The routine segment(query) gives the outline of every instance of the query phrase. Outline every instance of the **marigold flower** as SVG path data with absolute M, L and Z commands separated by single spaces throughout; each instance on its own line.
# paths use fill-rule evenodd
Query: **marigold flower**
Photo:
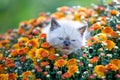
M 98 43 L 98 39 L 97 39 L 94 37 L 90 37 L 87 42 L 88 42 L 88 45 L 92 45 Z
M 13 73 L 9 73 L 11 74 L 8 74 L 8 80 L 17 80 L 17 76 L 18 78 L 17 74 Z
M 119 69 L 120 67 L 120 60 L 118 59 L 114 59 L 110 61 L 110 63 L 116 65 Z
M 51 45 L 47 42 L 45 42 L 41 44 L 41 47 L 45 48 L 49 48 L 50 46 Z
M 8 80 L 8 74 L 0 74 L 0 80 Z
M 98 62 L 99 58 L 95 56 L 96 57 L 94 57 L 88 61 L 91 63 L 95 63 Z
M 48 50 L 50 54 L 55 54 L 55 48 L 54 47 L 50 47 Z
M 60 59 L 56 61 L 54 65 L 58 67 L 62 67 L 66 65 L 67 61 L 63 59 Z
M 32 49 L 26 54 L 33 60 L 35 59 L 36 51 L 35 53 L 36 49 L 34 49 L 36 48 Z
M 106 47 L 109 51 L 110 50 L 114 48 L 115 47 L 115 43 L 114 42 L 110 40 L 105 40 L 107 41 L 103 41 L 107 44 Z
M 110 63 L 106 65 L 105 68 L 109 70 L 116 71 L 118 70 L 118 67 L 114 64 Z
M 110 14 L 114 16 L 116 16 L 119 12 L 120 11 L 114 10 L 110 10 Z
M 96 65 L 94 68 L 94 69 L 93 73 L 97 74 L 98 77 L 101 78 L 104 76 L 105 76 L 104 70 L 105 72 L 105 66 L 103 65 Z
M 113 31 L 114 30 L 110 27 L 104 27 L 102 31 L 102 33 L 107 34 L 105 35 L 110 35 Z
M 77 65 L 77 60 L 75 59 L 69 59 L 67 62 L 67 67 L 75 65 Z
M 74 65 L 73 66 L 69 66 L 68 68 L 68 72 L 72 74 L 72 75 L 76 72 L 78 71 L 78 66 Z
M 52 14 L 51 13 L 51 17 L 53 17 L 57 19 L 60 19 L 64 17 L 64 13 L 62 12 L 56 12 Z
M 36 58 L 41 58 L 39 59 L 45 58 L 49 56 L 49 51 L 45 49 L 41 48 L 39 49 L 37 49 L 36 52 Z
M 116 26 L 117 30 L 120 31 L 120 24 L 119 24 L 117 25 Z
M 114 30 L 111 34 L 112 37 L 117 38 L 118 36 L 118 35 Z
M 22 37 L 18 39 L 18 42 L 27 42 L 29 39 L 26 37 Z
M 22 80 L 30 80 L 28 79 L 32 80 L 35 80 L 35 77 L 31 71 L 25 71 L 27 72 L 23 72 L 22 75 Z

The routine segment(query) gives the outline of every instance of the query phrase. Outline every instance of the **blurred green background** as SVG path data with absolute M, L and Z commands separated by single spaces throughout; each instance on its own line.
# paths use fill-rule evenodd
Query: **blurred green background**
M 92 2 L 93 3 L 97 4 L 97 2 L 99 0 L 0 0 L 0 33 L 3 33 L 9 29 L 16 28 L 18 27 L 19 22 L 26 20 L 30 20 L 29 19 L 38 17 L 39 13 L 42 12 L 54 12 L 57 10 L 55 9 L 61 6 L 74 6 L 78 5 L 85 6 L 90 6 Z M 111 0 L 107 0 L 109 1 Z

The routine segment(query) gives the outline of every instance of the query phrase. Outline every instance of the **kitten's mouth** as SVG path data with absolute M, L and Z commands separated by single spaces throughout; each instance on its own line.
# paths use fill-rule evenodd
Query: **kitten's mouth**
M 63 46 L 63 49 L 69 49 L 71 48 L 67 46 Z

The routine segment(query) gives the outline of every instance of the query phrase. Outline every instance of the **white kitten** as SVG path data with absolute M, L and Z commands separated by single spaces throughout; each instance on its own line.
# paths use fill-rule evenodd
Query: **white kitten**
M 50 25 L 43 29 L 42 33 L 46 33 L 47 35 L 47 41 L 53 46 L 59 49 L 62 53 L 69 54 L 76 51 L 76 50 L 80 49 L 81 46 L 85 45 L 86 37 L 86 36 L 90 35 L 89 34 L 86 28 L 86 24 L 85 23 L 81 23 L 77 21 L 64 20 L 60 20 L 56 21 L 55 18 L 52 18 L 51 23 Z

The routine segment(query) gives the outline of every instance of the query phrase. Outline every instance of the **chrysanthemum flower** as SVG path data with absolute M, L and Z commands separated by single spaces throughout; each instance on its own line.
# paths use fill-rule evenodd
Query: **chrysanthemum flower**
M 114 64 L 110 63 L 106 65 L 105 68 L 109 70 L 116 71 L 118 70 L 118 67 Z
M 113 31 L 114 30 L 110 27 L 104 27 L 102 31 L 102 33 L 106 34 L 107 35 L 111 35 L 111 34 Z
M 98 57 L 94 57 L 88 61 L 91 63 L 95 63 L 100 59 Z
M 96 65 L 94 68 L 94 69 L 93 73 L 97 74 L 98 77 L 101 78 L 104 76 L 105 76 L 104 70 L 105 72 L 105 66 L 101 65 Z
M 74 65 L 72 67 L 72 65 L 68 67 L 68 72 L 72 74 L 73 74 L 78 71 L 78 66 Z
M 77 60 L 75 59 L 69 59 L 67 62 L 67 67 L 75 65 L 77 65 Z
M 42 48 L 49 48 L 50 46 L 51 45 L 47 42 L 43 42 L 41 45 Z
M 9 73 L 11 74 L 8 74 L 8 80 L 17 80 L 17 76 L 18 78 L 17 74 L 13 73 Z
M 62 67 L 66 65 L 67 61 L 63 59 L 60 59 L 54 62 L 56 63 L 54 65 L 58 67 Z
M 8 80 L 8 74 L 0 74 L 0 80 Z
M 28 40 L 26 44 L 28 47 L 37 48 L 39 47 L 39 44 L 38 39 L 30 39 L 32 40 Z
M 32 80 L 35 80 L 35 77 L 31 71 L 25 71 L 27 72 L 23 72 L 22 75 L 22 80 L 30 80 L 28 79 Z
M 114 42 L 110 40 L 105 40 L 107 41 L 103 41 L 108 45 L 104 46 L 109 50 L 113 49 L 115 47 L 115 43 Z

